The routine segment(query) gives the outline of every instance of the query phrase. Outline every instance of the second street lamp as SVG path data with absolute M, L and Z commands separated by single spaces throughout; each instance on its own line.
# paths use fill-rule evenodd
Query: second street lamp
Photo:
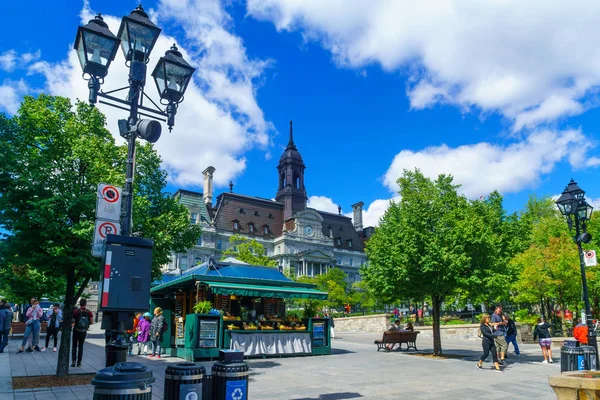
M 584 253 L 582 247 L 582 243 L 588 243 L 592 238 L 591 234 L 587 232 L 586 222 L 592 217 L 593 208 L 585 199 L 585 193 L 572 178 L 571 180 L 556 202 L 556 204 L 560 211 L 567 219 L 568 226 L 571 231 L 575 226 L 575 235 L 573 238 L 578 247 L 582 284 L 583 298 L 585 306 L 586 318 L 588 330 L 588 344 L 594 347 L 598 353 L 597 339 L 592 319 L 591 311 L 584 260 Z M 598 366 L 598 357 L 596 364 Z

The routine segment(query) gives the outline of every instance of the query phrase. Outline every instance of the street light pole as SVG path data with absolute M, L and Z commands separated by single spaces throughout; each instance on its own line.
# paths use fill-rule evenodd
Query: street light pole
M 588 329 L 588 344 L 598 350 L 596 333 L 594 327 L 591 311 L 585 267 L 584 254 L 582 247 L 582 242 L 580 239 L 581 233 L 579 216 L 575 213 L 575 225 L 576 233 L 575 240 L 577 244 L 579 255 L 580 266 L 582 281 L 583 298 L 585 307 L 586 318 L 586 322 Z

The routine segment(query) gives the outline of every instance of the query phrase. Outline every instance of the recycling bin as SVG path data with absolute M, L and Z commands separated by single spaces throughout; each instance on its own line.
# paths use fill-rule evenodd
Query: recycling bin
M 561 346 L 561 372 L 578 371 L 580 363 L 583 359 L 584 353 L 582 347 L 568 346 Z
M 579 365 L 580 369 L 586 370 L 597 371 L 596 358 L 596 349 L 592 346 L 585 345 L 580 347 L 583 353 L 583 367 L 581 361 L 580 361 Z
M 167 366 L 165 373 L 164 393 L 163 400 L 186 400 L 191 398 L 200 400 L 208 398 L 203 396 L 203 380 L 206 372 L 204 367 L 190 362 L 185 362 Z
M 213 391 L 213 400 L 248 400 L 248 381 L 249 369 L 248 364 L 244 362 L 240 363 L 231 363 L 227 364 L 219 361 L 214 363 L 212 367 Z
M 111 367 L 99 370 L 91 383 L 94 387 L 93 400 L 152 400 L 152 385 L 155 381 L 152 372 L 140 363 L 130 362 L 123 363 L 118 363 Z

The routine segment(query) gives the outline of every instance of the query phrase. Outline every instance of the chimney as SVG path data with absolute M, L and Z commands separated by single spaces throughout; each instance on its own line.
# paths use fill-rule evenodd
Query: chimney
M 210 166 L 203 171 L 204 181 L 203 196 L 204 202 L 212 207 L 213 193 L 213 174 L 215 171 L 215 167 Z
M 360 202 L 357 203 L 352 205 L 353 211 L 353 222 L 354 226 L 357 231 L 361 231 L 363 228 L 362 208 L 364 204 L 361 200 Z

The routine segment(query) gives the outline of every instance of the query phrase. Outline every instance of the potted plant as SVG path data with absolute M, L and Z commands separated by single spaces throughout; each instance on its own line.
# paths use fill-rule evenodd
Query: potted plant
M 193 311 L 198 314 L 208 314 L 212 308 L 212 303 L 207 300 L 203 300 L 205 301 L 200 301 L 193 306 Z

